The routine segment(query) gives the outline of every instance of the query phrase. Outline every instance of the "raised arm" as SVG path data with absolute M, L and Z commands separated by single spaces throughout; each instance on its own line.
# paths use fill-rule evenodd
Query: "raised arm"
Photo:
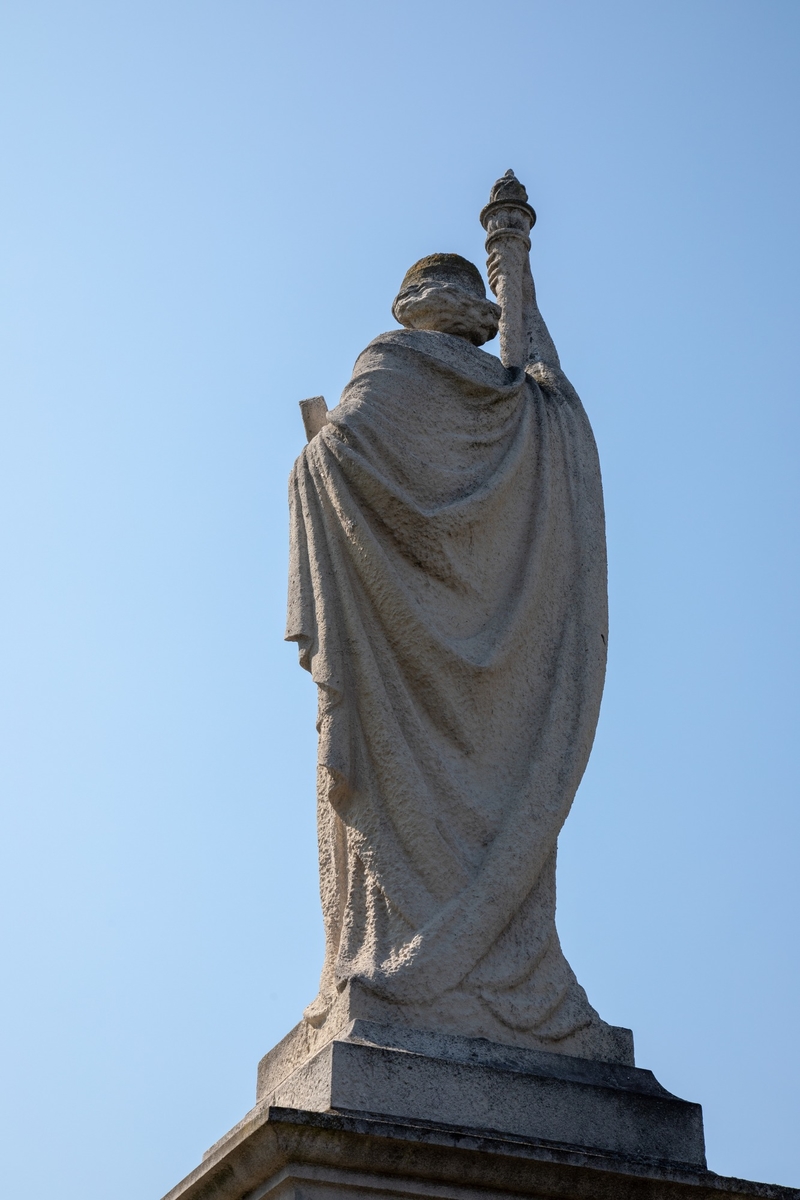
M 526 252 L 523 270 L 522 299 L 523 310 L 522 323 L 523 327 L 525 363 L 541 362 L 549 366 L 560 367 L 559 355 L 537 303 L 529 255 Z
M 554 343 L 538 308 L 530 263 L 530 231 L 536 219 L 536 214 L 528 202 L 525 188 L 510 170 L 493 187 L 489 203 L 481 212 L 481 221 L 487 231 L 486 245 L 489 282 L 501 308 L 500 333 L 500 356 L 505 366 L 523 366 L 537 361 L 559 368 L 560 362 Z

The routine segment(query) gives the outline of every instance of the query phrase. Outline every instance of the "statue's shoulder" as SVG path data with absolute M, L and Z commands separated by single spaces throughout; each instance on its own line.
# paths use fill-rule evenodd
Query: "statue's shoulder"
M 436 331 L 400 329 L 385 332 L 373 339 L 358 358 L 356 365 L 356 371 L 365 367 L 383 365 L 400 369 L 407 363 L 407 370 L 446 369 L 458 376 L 480 381 L 489 387 L 503 387 L 508 385 L 508 372 L 497 357 L 459 337 Z

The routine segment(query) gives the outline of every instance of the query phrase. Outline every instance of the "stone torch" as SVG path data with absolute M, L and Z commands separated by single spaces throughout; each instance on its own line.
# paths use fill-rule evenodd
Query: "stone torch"
M 526 319 L 532 284 L 529 259 L 530 232 L 536 220 L 536 213 L 529 203 L 525 187 L 516 179 L 511 169 L 493 185 L 489 201 L 480 214 L 481 223 L 486 231 L 487 268 L 490 286 L 501 308 L 500 331 L 500 358 L 505 366 L 522 367 L 528 358 L 530 334 Z

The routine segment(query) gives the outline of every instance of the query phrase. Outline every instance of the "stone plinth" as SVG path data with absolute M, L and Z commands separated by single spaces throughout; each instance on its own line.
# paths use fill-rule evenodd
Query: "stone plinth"
M 289 1071 L 292 1058 L 284 1041 L 260 1062 L 258 1098 L 262 1103 L 307 1110 L 367 1113 L 387 1117 L 439 1123 L 592 1148 L 598 1151 L 705 1166 L 701 1106 L 678 1099 L 665 1090 L 650 1072 L 630 1066 L 499 1044 L 480 1038 L 470 1038 L 355 1020 L 315 1053 Z
M 753 1197 L 775 1200 L 800 1200 L 799 1190 L 720 1177 L 706 1169 L 701 1108 L 669 1094 L 649 1072 L 621 1062 L 604 1062 L 356 1018 L 323 1044 L 309 1045 L 306 1032 L 295 1030 L 259 1063 L 257 1106 L 207 1152 L 200 1166 L 166 1196 L 165 1200 L 398 1200 L 499 1200 L 513 1196 L 561 1200 L 706 1200 Z
M 517 1031 L 506 1027 L 500 1040 L 495 1040 L 480 1021 L 473 1021 L 475 1014 L 462 1008 L 453 1020 L 443 1019 L 441 1008 L 435 1001 L 424 1004 L 399 1006 L 379 997 L 355 981 L 349 981 L 339 993 L 324 1022 L 317 1026 L 304 1019 L 262 1058 L 258 1070 L 257 1100 L 263 1099 L 270 1090 L 354 1021 L 367 1022 L 372 1026 L 390 1027 L 399 1037 L 401 1027 L 425 1034 L 429 1031 L 456 1035 L 476 1046 L 490 1043 L 505 1050 L 513 1047 L 554 1053 L 553 1040 L 538 1039 L 531 1031 Z M 598 1050 L 598 1032 L 593 1030 L 590 1038 L 584 1039 L 581 1032 L 556 1044 L 558 1053 L 584 1059 L 594 1059 L 630 1066 L 635 1066 L 633 1036 L 631 1029 L 605 1024 L 600 1052 L 590 1053 Z M 428 1048 L 421 1053 L 438 1053 Z
M 388 1200 L 499 1200 L 512 1197 L 540 1197 L 552 1200 L 743 1200 L 754 1196 L 767 1200 L 800 1200 L 800 1190 L 722 1177 L 701 1168 L 549 1144 L 541 1140 L 487 1134 L 445 1125 L 282 1109 L 262 1104 L 252 1111 L 165 1200 L 371 1200 L 384 1197 Z

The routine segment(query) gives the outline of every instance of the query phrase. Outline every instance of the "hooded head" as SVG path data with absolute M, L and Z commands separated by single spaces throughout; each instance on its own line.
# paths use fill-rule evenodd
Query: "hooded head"
M 462 337 L 478 347 L 491 339 L 499 332 L 500 307 L 487 299 L 482 277 L 474 265 L 457 254 L 434 254 L 421 259 L 407 271 L 392 307 L 394 318 L 405 328 L 431 330 Z

